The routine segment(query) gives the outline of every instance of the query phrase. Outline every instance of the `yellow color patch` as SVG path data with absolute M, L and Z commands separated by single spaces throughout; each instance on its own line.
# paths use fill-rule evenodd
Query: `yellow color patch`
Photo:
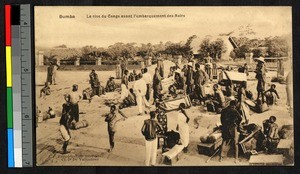
M 6 73 L 7 83 L 7 87 L 12 87 L 12 57 L 11 50 L 11 46 L 6 46 Z

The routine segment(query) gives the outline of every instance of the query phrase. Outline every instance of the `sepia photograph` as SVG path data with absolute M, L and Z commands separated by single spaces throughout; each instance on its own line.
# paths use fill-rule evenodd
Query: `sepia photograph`
M 36 166 L 202 166 L 294 166 L 293 60 L 292 31 L 292 8 L 288 6 L 175 6 L 125 6 L 34 6 L 35 77 L 36 141 Z

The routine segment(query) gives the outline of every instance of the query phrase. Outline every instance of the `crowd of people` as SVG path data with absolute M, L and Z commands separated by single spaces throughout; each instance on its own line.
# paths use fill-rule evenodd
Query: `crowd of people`
M 160 138 L 164 138 L 164 152 L 168 145 L 166 137 L 170 136 L 172 130 L 168 130 L 168 118 L 163 102 L 164 95 L 170 95 L 175 98 L 179 93 L 188 96 L 193 100 L 197 100 L 201 106 L 206 107 L 208 112 L 215 112 L 222 115 L 220 117 L 223 142 L 222 142 L 220 154 L 220 161 L 226 156 L 229 149 L 233 143 L 235 151 L 235 158 L 238 159 L 238 148 L 239 134 L 242 128 L 249 124 L 249 108 L 245 102 L 246 98 L 251 99 L 248 94 L 247 85 L 246 81 L 239 83 L 233 83 L 223 69 L 220 73 L 225 73 L 228 79 L 225 84 L 225 90 L 222 90 L 222 85 L 217 83 L 212 85 L 213 93 L 208 95 L 204 87 L 212 83 L 211 72 L 211 68 L 202 63 L 195 63 L 191 61 L 181 67 L 177 64 L 171 67 L 168 77 L 164 77 L 164 60 L 160 54 L 157 60 L 157 66 L 153 75 L 149 73 L 148 68 L 142 68 L 139 73 L 135 70 L 130 74 L 127 66 L 126 59 L 122 59 L 122 64 L 116 68 L 116 76 L 121 78 L 121 92 L 118 106 L 114 105 L 110 105 L 110 112 L 105 115 L 105 121 L 107 122 L 110 148 L 108 152 L 112 151 L 115 145 L 114 136 L 116 132 L 116 126 L 118 122 L 127 118 L 120 109 L 128 107 L 137 107 L 138 115 L 150 114 L 150 119 L 145 120 L 141 130 L 142 134 L 145 138 L 146 150 L 146 156 L 145 165 L 155 165 L 157 153 Z M 108 79 L 105 87 L 101 86 L 99 77 L 95 70 L 92 70 L 89 77 L 90 88 L 83 91 L 83 97 L 78 91 L 78 85 L 74 84 L 71 92 L 65 96 L 65 102 L 62 107 L 63 109 L 60 121 L 62 135 L 64 140 L 63 148 L 63 153 L 67 153 L 67 148 L 71 135 L 69 129 L 71 122 L 79 122 L 79 102 L 82 98 L 86 98 L 90 100 L 94 96 L 98 96 L 105 95 L 106 92 L 112 92 L 116 91 L 117 87 L 113 76 Z M 268 105 L 277 104 L 277 100 L 280 99 L 276 89 L 276 85 L 272 84 L 270 90 L 265 90 L 266 78 L 266 67 L 264 63 L 264 59 L 261 57 L 257 59 L 257 65 L 255 70 L 257 82 L 257 96 L 256 103 L 260 108 L 266 102 Z M 183 152 L 188 152 L 189 138 L 189 117 L 185 111 L 186 108 L 185 103 L 180 103 L 178 107 L 177 119 L 177 129 L 180 139 L 177 143 L 184 146 Z M 274 132 L 276 117 L 273 116 L 264 122 L 265 133 L 269 144 L 266 146 L 271 150 L 277 137 Z M 49 84 L 56 83 L 53 70 L 55 66 L 59 67 L 56 62 L 48 67 L 47 81 L 40 94 L 50 95 L 50 89 Z M 165 78 L 171 78 L 173 82 L 168 88 L 168 94 L 161 93 L 163 89 L 162 82 Z M 249 74 L 247 64 L 245 64 L 238 72 Z M 122 117 L 117 119 L 117 111 Z M 155 106 L 155 110 L 151 110 L 152 106 Z M 128 84 L 133 83 L 133 85 Z

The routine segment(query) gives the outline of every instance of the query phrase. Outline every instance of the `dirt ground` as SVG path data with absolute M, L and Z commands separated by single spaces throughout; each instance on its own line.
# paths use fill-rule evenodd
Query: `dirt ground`
M 117 132 L 115 135 L 115 148 L 113 152 L 108 153 L 109 144 L 107 128 L 107 124 L 101 115 L 109 112 L 109 108 L 104 105 L 104 99 L 117 98 L 121 97 L 118 92 L 108 93 L 99 97 L 94 97 L 91 103 L 83 100 L 79 103 L 80 113 L 80 120 L 87 120 L 89 124 L 88 127 L 76 130 L 71 130 L 71 138 L 68 149 L 71 152 L 67 154 L 61 154 L 62 140 L 59 130 L 59 121 L 62 108 L 64 101 L 63 95 L 70 92 L 73 84 L 79 84 L 79 91 L 89 87 L 89 71 L 57 71 L 57 85 L 50 85 L 52 92 L 50 96 L 40 98 L 39 93 L 46 79 L 46 72 L 36 72 L 36 103 L 39 109 L 43 113 L 47 111 L 48 107 L 52 107 L 56 113 L 56 117 L 39 123 L 36 131 L 37 165 L 42 166 L 121 166 L 143 166 L 145 157 L 145 141 L 143 136 L 140 131 L 144 120 L 149 118 L 149 115 L 137 116 L 138 112 L 136 107 L 126 108 L 122 110 L 128 118 L 124 121 L 119 122 Z M 200 136 L 205 134 L 213 128 L 220 120 L 220 115 L 207 112 L 201 105 L 187 109 L 187 113 L 192 120 L 197 119 L 200 126 L 196 129 L 195 121 L 189 121 L 190 131 L 190 143 L 188 153 L 183 154 L 179 161 L 173 165 L 182 166 L 248 165 L 248 159 L 241 156 L 241 161 L 235 165 L 233 157 L 226 158 L 221 164 L 216 156 L 208 163 L 204 162 L 210 157 L 204 155 L 198 154 L 197 145 L 200 141 Z M 293 124 L 293 119 L 287 109 L 286 102 L 286 86 L 283 84 L 276 83 L 280 98 L 278 105 L 271 106 L 269 111 L 260 114 L 251 112 L 250 123 L 256 123 L 262 126 L 262 121 L 274 114 L 277 118 L 277 123 L 280 127 L 285 124 Z M 167 114 L 168 118 L 168 130 L 175 130 L 177 117 L 176 111 L 172 111 Z M 116 76 L 113 71 L 101 71 L 97 72 L 103 86 L 110 76 Z M 256 97 L 256 82 L 254 79 L 254 73 L 250 73 L 248 87 Z M 174 64 L 170 62 L 165 62 L 165 72 L 168 74 L 169 67 Z M 272 76 L 276 76 L 276 72 L 269 71 L 267 75 L 269 83 Z M 155 66 L 148 67 L 151 74 L 153 74 Z M 161 157 L 161 149 L 158 152 L 157 164 Z M 270 88 L 270 82 L 266 87 Z M 121 83 L 117 79 L 116 83 Z M 131 86 L 135 82 L 131 82 Z

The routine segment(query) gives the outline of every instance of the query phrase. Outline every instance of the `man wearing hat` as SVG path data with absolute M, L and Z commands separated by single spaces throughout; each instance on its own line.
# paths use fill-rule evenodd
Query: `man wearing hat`
M 192 62 L 189 62 L 188 64 L 188 68 L 185 74 L 186 78 L 186 80 L 185 84 L 187 85 L 186 90 L 186 94 L 188 95 L 192 93 L 193 91 L 194 80 L 193 77 L 194 72 L 193 70 L 193 66 Z
M 257 62 L 256 71 L 255 69 L 256 76 L 255 76 L 258 81 L 257 86 L 257 98 L 258 100 L 261 96 L 262 98 L 262 103 L 264 103 L 264 96 L 263 94 L 265 90 L 266 76 L 266 71 L 267 71 L 266 69 L 265 62 L 263 57 L 260 57 L 256 59 L 258 63 Z
M 71 111 L 71 115 L 72 119 L 74 119 L 77 123 L 79 120 L 79 104 L 78 106 L 79 101 L 83 98 L 82 97 L 78 91 L 78 85 L 76 84 L 74 84 L 72 90 L 71 94 L 70 92 L 70 97 Z

